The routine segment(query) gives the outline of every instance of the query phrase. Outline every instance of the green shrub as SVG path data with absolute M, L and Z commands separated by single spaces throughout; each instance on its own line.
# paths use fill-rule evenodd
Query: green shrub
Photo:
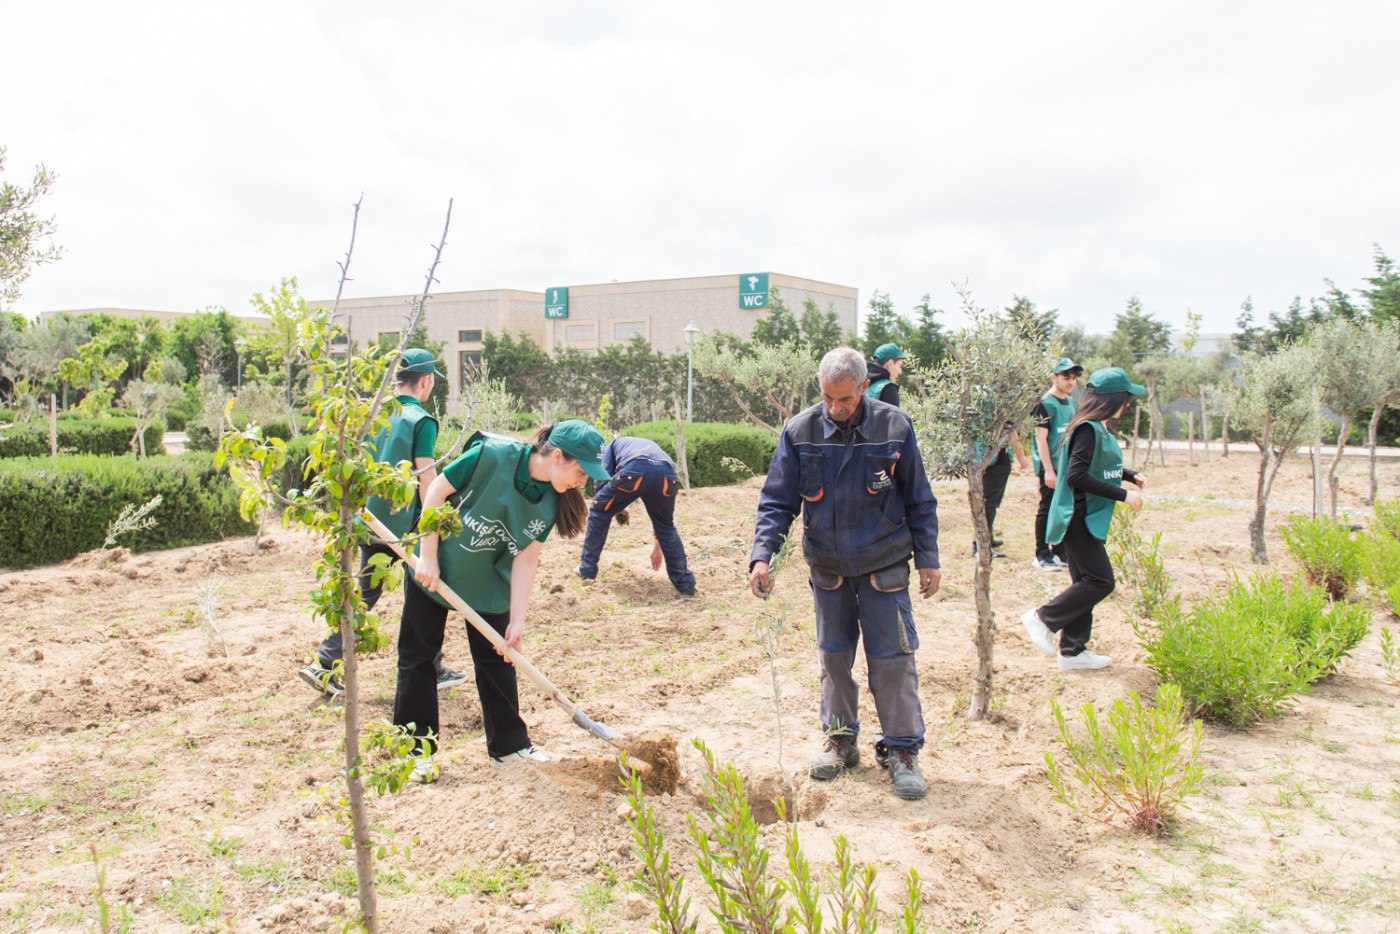
M 1184 730 L 1182 692 L 1176 684 L 1163 684 L 1158 687 L 1156 708 L 1145 708 L 1135 690 L 1127 700 L 1116 700 L 1107 714 L 1107 730 L 1100 726 L 1093 702 L 1081 708 L 1087 739 L 1077 741 L 1056 699 L 1050 701 L 1059 740 L 1069 759 L 1068 775 L 1062 773 L 1054 755 L 1045 753 L 1047 776 L 1057 800 L 1106 824 L 1121 820 L 1134 830 L 1160 836 L 1171 830 L 1179 803 L 1199 789 L 1203 770 L 1197 762 L 1203 735 L 1199 719 Z
M 206 425 L 192 424 L 187 429 L 187 450 L 212 452 L 218 448 L 219 438 Z M 291 440 L 292 436 L 291 426 L 284 420 L 277 419 L 261 424 L 263 438 L 278 438 L 284 440 Z M 313 430 L 308 419 L 303 424 L 300 435 L 304 435 Z M 249 423 L 245 420 L 237 420 L 240 430 Z
M 1400 500 L 1378 501 L 1374 504 L 1374 512 L 1370 526 L 1371 533 L 1386 535 L 1400 542 Z
M 136 422 L 131 418 L 111 417 L 92 420 L 61 418 L 56 421 L 57 439 L 60 452 L 101 455 L 132 455 L 131 442 L 135 434 Z M 41 457 L 50 455 L 49 426 L 48 420 L 35 420 L 22 425 L 9 426 L 0 431 L 0 458 Z M 165 428 L 161 422 L 155 422 L 144 431 L 147 455 L 164 454 L 162 438 Z
M 0 461 L 0 567 L 19 569 L 62 561 L 102 546 L 109 524 L 130 504 L 142 505 L 158 494 L 163 500 L 154 514 L 155 528 L 132 532 L 124 542 L 132 551 L 146 551 L 201 543 L 251 533 L 254 527 L 239 518 L 237 490 L 228 478 L 214 469 L 211 455 L 189 454 L 178 457 L 155 457 L 142 460 L 81 455 L 35 458 L 14 458 Z
M 1335 601 L 1348 598 L 1362 574 L 1364 544 L 1353 536 L 1348 527 L 1329 518 L 1307 519 L 1296 517 L 1280 525 L 1280 533 L 1290 554 L 1299 562 L 1309 582 L 1323 587 Z
M 1373 531 L 1359 538 L 1362 548 L 1362 574 L 1372 593 L 1382 593 L 1400 582 L 1400 541 L 1386 534 Z
M 1283 713 L 1298 694 L 1327 673 L 1365 637 L 1369 622 L 1365 607 L 1330 603 L 1322 589 L 1302 583 L 1292 584 L 1271 576 L 1232 584 L 1223 595 L 1200 602 L 1189 611 L 1171 612 L 1160 627 L 1143 635 L 1148 664 L 1163 681 L 1179 685 L 1191 712 L 1230 724 L 1244 725 Z
M 1108 547 L 1112 563 L 1117 575 L 1132 591 L 1134 611 L 1150 619 L 1161 619 L 1179 603 L 1179 596 L 1169 596 L 1170 580 L 1160 553 L 1162 532 L 1155 533 L 1149 542 L 1144 539 L 1135 524 L 1137 512 L 1124 506 L 1117 506 L 1109 534 Z
M 688 423 L 685 427 L 687 459 L 690 482 L 693 487 L 728 485 L 746 477 L 724 462 L 728 457 L 741 463 L 755 475 L 766 475 L 776 448 L 777 438 L 771 432 L 757 426 L 720 423 Z M 668 419 L 631 426 L 619 434 L 649 439 L 657 443 L 674 459 L 676 446 L 675 423 Z

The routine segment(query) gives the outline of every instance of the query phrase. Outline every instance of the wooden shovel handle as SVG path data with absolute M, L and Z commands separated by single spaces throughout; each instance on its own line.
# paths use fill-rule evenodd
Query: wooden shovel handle
M 490 625 L 443 581 L 439 581 L 436 593 L 465 616 L 470 624 L 504 654 L 508 659 L 571 717 L 578 711 L 578 706 L 571 701 L 541 672 L 521 653 L 505 646 L 505 640 Z M 366 510 L 360 514 L 362 519 L 380 541 L 387 545 L 411 568 L 417 569 L 417 555 L 407 553 L 402 542 L 371 513 Z

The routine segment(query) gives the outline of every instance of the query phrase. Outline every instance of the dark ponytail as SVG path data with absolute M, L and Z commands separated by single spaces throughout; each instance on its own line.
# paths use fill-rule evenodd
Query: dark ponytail
M 1120 409 L 1133 396 L 1127 392 L 1099 394 L 1094 391 L 1093 387 L 1089 387 L 1071 422 L 1067 425 L 1059 441 L 1060 447 L 1067 447 L 1074 430 L 1082 423 L 1092 421 L 1102 421 L 1114 418 Z
M 559 494 L 556 509 L 555 526 L 561 536 L 568 539 L 575 538 L 585 530 L 588 508 L 579 489 L 571 489 Z M 531 442 L 532 451 L 544 456 L 557 449 L 549 440 L 553 424 L 541 427 Z M 577 459 L 560 450 L 561 455 L 569 462 L 576 462 Z

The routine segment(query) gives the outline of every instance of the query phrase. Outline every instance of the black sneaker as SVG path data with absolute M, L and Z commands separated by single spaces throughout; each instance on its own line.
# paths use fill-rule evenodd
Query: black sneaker
M 859 764 L 860 756 L 855 736 L 847 734 L 828 734 L 822 751 L 812 759 L 808 774 L 814 779 L 822 781 L 834 780 L 846 770 L 856 768 Z
M 329 696 L 336 697 L 343 695 L 344 689 L 338 672 L 333 669 L 323 667 L 318 660 L 298 671 L 298 676 L 306 683 L 317 690 Z
M 437 680 L 436 685 L 438 691 L 445 691 L 463 684 L 469 680 L 469 675 L 465 672 L 452 669 L 445 666 L 437 672 Z
M 991 539 L 991 545 L 994 549 L 1002 547 L 1005 543 L 1003 539 L 995 537 Z

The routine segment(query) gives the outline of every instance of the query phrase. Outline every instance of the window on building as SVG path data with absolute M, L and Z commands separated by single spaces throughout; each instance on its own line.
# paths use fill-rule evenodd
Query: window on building
M 461 343 L 480 343 L 483 339 L 483 329 L 462 329 L 458 331 L 457 341 Z
M 464 389 L 479 376 L 482 368 L 482 351 L 459 351 L 459 360 L 460 387 Z
M 646 322 L 642 320 L 625 320 L 612 322 L 612 338 L 614 342 L 626 342 L 637 336 L 646 338 L 647 334 Z
M 332 345 L 343 346 L 348 344 L 348 334 L 338 331 L 333 334 L 331 340 Z
M 567 324 L 564 328 L 564 339 L 567 344 L 595 344 L 597 340 L 597 326 L 596 322 L 575 324 Z

